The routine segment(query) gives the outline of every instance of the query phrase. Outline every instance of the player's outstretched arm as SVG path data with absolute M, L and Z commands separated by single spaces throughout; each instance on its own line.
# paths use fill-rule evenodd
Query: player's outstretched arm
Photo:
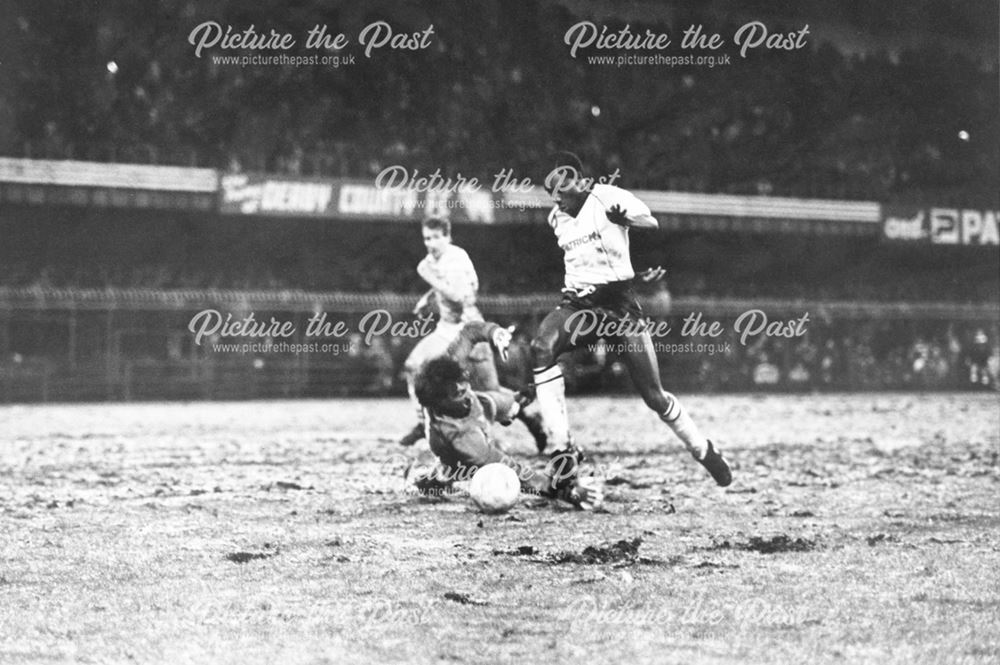
M 630 213 L 623 208 L 620 204 L 615 204 L 606 210 L 606 215 L 611 222 L 617 225 L 625 227 L 648 228 L 658 228 L 658 222 L 649 212 L 641 212 Z
M 506 330 L 497 324 L 490 322 L 473 322 L 465 323 L 457 337 L 448 347 L 446 352 L 448 356 L 464 363 L 475 345 L 481 342 L 490 342 L 505 360 L 506 346 L 497 343 L 503 341 L 503 336 L 499 333 Z
M 566 488 L 558 498 L 568 502 L 582 510 L 592 510 L 602 505 L 604 498 L 603 482 L 599 479 L 594 477 L 581 477 L 576 479 L 570 487 Z
M 506 389 L 501 390 L 479 391 L 475 393 L 482 404 L 485 416 L 492 422 L 496 422 L 505 426 L 510 424 L 520 411 L 521 405 L 515 393 Z
M 638 228 L 658 228 L 658 220 L 650 214 L 638 214 L 629 217 L 632 226 Z
M 603 484 L 597 477 L 574 477 L 563 481 L 545 472 L 527 470 L 522 466 L 520 472 L 523 491 L 548 498 L 567 502 L 580 510 L 591 510 L 601 505 L 604 499 Z

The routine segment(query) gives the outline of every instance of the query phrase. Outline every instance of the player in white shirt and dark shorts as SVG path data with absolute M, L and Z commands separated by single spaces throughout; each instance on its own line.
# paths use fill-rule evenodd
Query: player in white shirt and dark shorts
M 730 468 L 721 454 L 701 432 L 677 398 L 663 389 L 650 334 L 639 325 L 645 320 L 633 286 L 635 276 L 629 250 L 629 228 L 658 228 L 658 223 L 647 206 L 630 192 L 610 184 L 593 184 L 582 176 L 582 165 L 573 153 L 563 153 L 555 168 L 546 179 L 546 188 L 556 202 L 547 220 L 565 257 L 565 281 L 561 304 L 544 318 L 532 343 L 536 397 L 555 456 L 568 451 L 579 458 L 570 434 L 565 397 L 565 385 L 557 359 L 566 351 L 596 341 L 594 335 L 582 335 L 573 340 L 573 333 L 580 330 L 570 318 L 574 313 L 589 309 L 602 323 L 623 322 L 619 329 L 625 332 L 605 341 L 619 346 L 621 358 L 643 400 L 680 439 L 691 454 L 705 467 L 720 486 L 730 485 L 732 478 Z

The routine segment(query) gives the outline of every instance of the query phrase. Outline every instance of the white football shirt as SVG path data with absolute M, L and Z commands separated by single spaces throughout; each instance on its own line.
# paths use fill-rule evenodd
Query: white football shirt
M 462 296 L 459 300 L 448 299 L 441 291 L 436 290 L 440 307 L 440 312 L 443 322 L 452 323 L 483 320 L 476 306 L 476 302 L 479 283 L 473 263 L 465 250 L 453 244 L 448 244 L 438 259 L 428 254 L 422 261 L 441 279 L 447 283 L 451 291 Z
M 631 217 L 639 215 L 651 215 L 650 208 L 631 193 L 613 185 L 598 184 L 593 187 L 577 217 L 572 217 L 555 206 L 550 213 L 548 220 L 555 233 L 558 244 L 564 252 L 565 274 L 565 287 L 576 289 L 631 279 L 635 276 L 630 257 L 628 228 L 614 224 L 608 219 L 606 211 L 617 205 Z

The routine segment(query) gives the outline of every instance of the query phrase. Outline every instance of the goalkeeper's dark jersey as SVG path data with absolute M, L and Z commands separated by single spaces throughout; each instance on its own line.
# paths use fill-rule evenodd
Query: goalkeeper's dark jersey
M 495 422 L 509 422 L 516 412 L 516 404 L 512 393 L 498 391 L 473 392 L 470 413 L 462 418 L 441 415 L 428 411 L 427 418 L 428 440 L 431 449 L 444 465 L 454 468 L 463 467 L 478 467 L 503 460 L 503 454 L 493 444 L 492 427 Z

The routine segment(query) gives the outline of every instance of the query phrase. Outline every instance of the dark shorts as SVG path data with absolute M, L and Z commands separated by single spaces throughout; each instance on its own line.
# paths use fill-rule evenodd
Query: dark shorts
M 627 318 L 632 321 L 638 322 L 644 320 L 644 316 L 633 287 L 632 280 L 599 285 L 590 293 L 577 293 L 564 288 L 562 301 L 558 307 L 572 311 L 593 310 L 599 317 L 618 321 Z

